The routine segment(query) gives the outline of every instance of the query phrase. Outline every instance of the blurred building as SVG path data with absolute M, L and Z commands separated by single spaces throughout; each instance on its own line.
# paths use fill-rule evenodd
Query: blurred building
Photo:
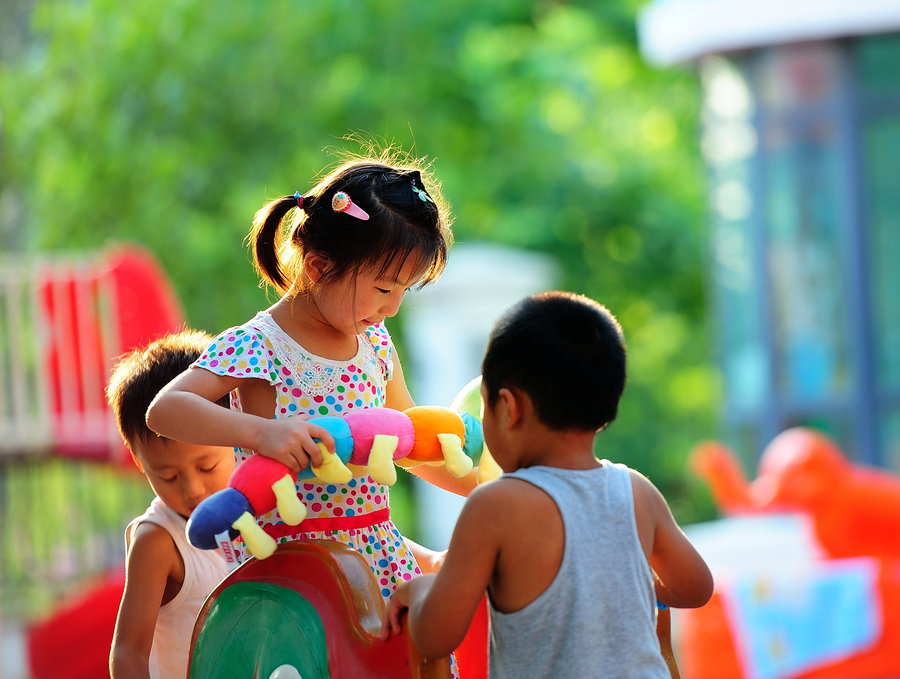
M 711 271 L 718 358 L 724 376 L 726 436 L 745 455 L 756 455 L 780 430 L 800 424 L 814 425 L 832 435 L 856 461 L 900 469 L 900 189 L 900 3 L 895 0 L 654 0 L 643 9 L 639 21 L 640 45 L 647 60 L 658 65 L 689 64 L 701 73 L 703 103 L 702 151 L 708 165 L 712 245 Z

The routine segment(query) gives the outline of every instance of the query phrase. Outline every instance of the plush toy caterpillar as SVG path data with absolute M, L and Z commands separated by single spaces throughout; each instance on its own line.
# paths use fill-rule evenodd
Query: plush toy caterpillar
M 407 468 L 419 464 L 444 465 L 455 477 L 463 477 L 471 471 L 475 460 L 479 462 L 479 483 L 495 478 L 502 472 L 484 445 L 480 416 L 437 406 L 417 406 L 401 411 L 385 408 L 369 408 L 350 411 L 342 415 L 311 418 L 310 422 L 325 427 L 335 440 L 335 451 L 330 453 L 320 441 L 323 458 L 322 466 L 302 471 L 296 478 L 316 478 L 326 483 L 347 483 L 356 474 L 367 471 L 376 482 L 391 485 L 396 481 L 395 462 Z M 263 456 L 253 455 L 238 466 L 229 480 L 228 487 L 208 497 L 196 507 L 188 522 L 187 533 L 191 544 L 202 549 L 215 549 L 221 541 L 241 536 L 249 552 L 258 558 L 265 558 L 273 553 L 277 543 L 258 524 L 255 517 L 269 512 L 277 507 L 283 521 L 290 525 L 299 525 L 306 517 L 306 508 L 297 496 L 294 476 L 284 464 Z

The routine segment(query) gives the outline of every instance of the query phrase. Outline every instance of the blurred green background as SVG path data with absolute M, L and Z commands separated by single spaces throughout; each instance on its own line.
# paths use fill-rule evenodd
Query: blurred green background
M 244 321 L 275 299 L 259 287 L 244 242 L 253 212 L 270 197 L 311 187 L 313 177 L 334 162 L 333 149 L 359 150 L 359 139 L 395 146 L 430 159 L 454 213 L 456 242 L 487 241 L 551 254 L 565 275 L 559 286 L 600 299 L 621 319 L 629 346 L 630 377 L 619 419 L 601 438 L 601 454 L 644 471 L 660 488 L 683 525 L 715 516 L 707 490 L 686 470 L 686 457 L 697 441 L 714 436 L 719 386 L 709 349 L 705 291 L 707 233 L 697 126 L 700 97 L 696 74 L 686 69 L 657 70 L 645 65 L 638 52 L 634 25 L 639 1 L 557 2 L 456 0 L 451 3 L 343 0 L 297 2 L 48 0 L 6 0 L 0 38 L 0 238 L 4 253 L 95 250 L 112 242 L 137 241 L 151 250 L 171 277 L 191 325 L 213 332 Z M 38 465 L 4 459 L 4 510 L 29 528 L 4 540 L 3 586 L 26 586 L 46 559 L 60 563 L 53 544 L 94 503 L 88 520 L 109 533 L 120 558 L 121 527 L 142 510 L 150 496 L 142 481 L 107 470 L 48 460 Z M 414 537 L 410 489 L 400 483 L 392 500 L 398 525 Z M 45 584 L 15 608 L 26 618 L 49 608 L 55 589 Z M 35 520 L 36 500 L 48 488 L 55 498 Z M 11 557 L 10 539 L 32 556 Z M 400 343 L 403 312 L 390 327 Z M 125 505 L 130 516 L 103 509 Z

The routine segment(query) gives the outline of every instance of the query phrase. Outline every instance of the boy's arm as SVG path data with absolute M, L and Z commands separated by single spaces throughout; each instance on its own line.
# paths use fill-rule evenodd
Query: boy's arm
M 125 587 L 117 618 L 110 655 L 110 679 L 138 679 L 149 678 L 149 659 L 157 619 L 169 575 L 173 572 L 178 557 L 174 543 L 168 533 L 160 527 L 150 523 L 143 523 L 136 527 L 127 553 Z
M 477 486 L 477 467 L 466 476 L 458 478 L 449 473 L 444 466 L 432 466 L 423 464 L 408 468 L 409 472 L 430 483 L 444 490 L 466 497 Z M 386 385 L 386 406 L 393 409 L 403 411 L 415 405 L 405 380 L 400 362 L 395 351 L 393 361 L 393 377 Z
M 655 574 L 656 592 L 658 600 L 664 604 L 678 608 L 694 608 L 704 605 L 711 597 L 713 586 L 712 576 L 705 561 L 677 524 L 666 501 L 660 492 L 646 477 L 636 473 L 632 477 L 637 480 L 636 488 L 654 526 L 652 546 L 650 556 L 650 565 Z
M 459 517 L 443 564 L 436 574 L 419 577 L 405 583 L 397 590 L 389 603 L 383 628 L 383 636 L 399 632 L 399 618 L 408 605 L 408 627 L 412 640 L 426 657 L 436 658 L 446 656 L 460 645 L 491 580 L 501 545 L 500 538 L 504 533 L 502 517 L 504 507 L 490 485 L 477 489 L 467 501 Z

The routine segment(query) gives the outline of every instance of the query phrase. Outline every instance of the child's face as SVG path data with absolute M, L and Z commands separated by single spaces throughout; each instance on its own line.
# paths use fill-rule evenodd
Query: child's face
M 352 335 L 361 333 L 368 327 L 396 315 L 408 291 L 422 276 L 422 263 L 419 258 L 409 257 L 400 267 L 388 267 L 386 273 L 381 274 L 371 270 L 363 270 L 354 275 L 349 274 L 324 286 L 319 290 L 317 300 L 319 309 L 330 325 Z
M 234 469 L 234 456 L 232 448 L 198 445 L 160 438 L 155 438 L 141 443 L 137 455 L 144 473 L 157 496 L 173 510 L 187 518 L 201 501 L 213 493 L 226 487 L 229 478 Z

